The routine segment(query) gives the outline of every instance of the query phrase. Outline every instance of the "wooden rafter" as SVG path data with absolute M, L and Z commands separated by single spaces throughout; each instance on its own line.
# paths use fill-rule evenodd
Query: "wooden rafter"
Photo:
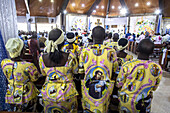
M 100 0 L 95 0 L 95 1 L 91 7 L 86 14 L 87 14 L 89 17 L 97 5 L 102 1 Z

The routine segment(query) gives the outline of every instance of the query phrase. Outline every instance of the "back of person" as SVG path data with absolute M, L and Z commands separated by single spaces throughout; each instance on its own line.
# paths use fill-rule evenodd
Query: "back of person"
M 119 38 L 119 34 L 117 33 L 116 32 L 113 36 L 113 42 L 108 43 L 108 44 L 105 46 L 110 47 L 116 50 L 117 52 L 118 50 L 118 43 L 117 42 Z
M 82 104 L 84 111 L 99 112 L 103 113 L 107 112 L 109 103 L 109 99 L 113 89 L 114 85 L 114 81 L 111 80 L 114 73 L 115 72 L 116 72 L 118 66 L 117 62 L 117 58 L 115 50 L 110 48 L 103 45 L 102 44 L 103 41 L 105 37 L 105 32 L 104 28 L 98 26 L 93 29 L 93 43 L 97 43 L 96 44 L 82 50 L 79 61 L 79 72 L 80 74 L 84 74 L 84 80 L 82 80 Z
M 47 53 L 40 56 L 39 61 L 40 68 L 43 75 L 44 76 L 46 76 L 46 80 L 41 90 L 42 96 L 43 96 L 44 108 L 44 112 L 47 113 L 63 112 L 67 113 L 71 112 L 73 113 L 77 113 L 77 99 L 78 93 L 74 84 L 73 79 L 74 74 L 77 74 L 78 70 L 78 65 L 76 57 L 73 53 L 66 53 L 61 51 L 61 49 L 64 44 L 64 34 L 62 30 L 58 29 L 53 29 L 49 34 L 49 41 L 47 47 Z
M 39 43 L 45 43 L 46 39 L 44 36 L 44 35 L 43 33 L 41 38 L 39 38 Z
M 67 34 L 67 39 L 66 37 L 67 41 L 67 43 L 66 41 L 63 47 L 62 46 L 62 51 L 65 52 L 70 53 L 71 52 L 75 54 L 76 56 L 78 53 L 78 46 L 75 42 L 76 40 L 76 36 L 75 38 L 74 33 L 70 32 L 68 33 Z
M 8 86 L 6 96 L 6 103 L 12 104 L 13 108 L 15 105 L 16 109 L 15 110 L 19 112 L 26 111 L 29 109 L 30 109 L 33 111 L 35 111 L 35 107 L 37 107 L 32 105 L 36 104 L 36 103 L 39 92 L 38 90 L 33 83 L 35 81 L 37 81 L 40 76 L 40 75 L 37 69 L 33 63 L 30 63 L 22 60 L 23 53 L 24 49 L 24 43 L 21 39 L 15 38 L 11 38 L 7 41 L 6 46 L 6 50 L 8 51 L 11 58 L 12 59 L 4 59 L 1 63 L 1 65 L 3 72 L 5 75 L 8 81 Z
M 153 62 L 149 61 L 139 60 L 134 60 L 132 61 L 126 62 L 121 70 L 117 79 L 118 80 L 118 84 L 119 88 L 120 86 L 122 87 L 119 94 L 120 98 L 121 108 L 121 110 L 125 110 L 127 112 L 137 112 L 138 110 L 141 112 L 150 112 L 151 105 L 150 105 L 152 98 L 152 91 L 155 91 L 161 79 L 162 74 L 161 67 L 157 64 Z M 124 109 L 125 108 L 127 109 Z
M 132 113 L 140 112 L 142 113 L 151 112 L 151 103 L 153 96 L 153 90 L 154 92 L 157 88 L 160 82 L 162 75 L 162 71 L 161 67 L 157 64 L 151 61 L 149 61 L 149 56 L 153 51 L 154 47 L 154 43 L 149 39 L 145 39 L 141 41 L 138 46 L 138 50 L 139 54 L 138 55 L 138 59 L 129 61 L 124 64 L 123 65 L 121 69 L 117 78 L 117 85 L 120 89 L 119 95 L 120 103 L 120 108 L 121 112 L 134 112 Z

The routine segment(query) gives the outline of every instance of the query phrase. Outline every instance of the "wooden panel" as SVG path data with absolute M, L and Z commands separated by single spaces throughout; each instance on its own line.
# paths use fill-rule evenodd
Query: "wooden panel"
M 93 12 L 92 15 L 102 16 L 106 16 L 107 7 L 108 1 L 109 0 L 101 0 L 101 1 L 98 6 L 99 6 L 98 10 L 97 8 L 95 8 L 96 12 Z M 103 6 L 104 6 L 104 9 L 100 8 Z
M 162 10 L 163 12 L 163 16 L 166 17 L 170 17 L 170 1 L 168 0 L 164 0 L 163 3 L 164 8 L 163 6 L 164 9 Z
M 69 2 L 66 9 L 68 13 L 76 13 L 83 14 L 87 13 L 87 12 L 91 7 L 95 1 L 96 0 L 69 0 Z M 72 6 L 73 3 L 75 3 L 75 6 Z M 84 7 L 82 7 L 82 4 L 84 4 Z
M 154 13 L 157 8 L 158 10 L 159 6 L 159 0 L 149 0 L 149 2 L 152 4 L 149 6 L 146 5 L 148 1 L 148 0 L 125 0 L 126 3 L 128 8 L 130 9 L 128 10 L 132 13 L 130 14 L 141 14 L 150 13 Z M 140 5 L 137 7 L 135 7 L 136 2 L 137 3 Z
M 15 0 L 17 13 L 17 16 L 26 16 L 26 12 L 27 12 L 26 6 L 24 0 Z
M 30 0 L 30 5 L 29 5 L 31 16 L 43 16 L 52 17 L 56 17 L 60 12 L 60 10 L 63 4 L 64 0 L 52 0 L 55 2 L 51 2 L 51 0 L 42 0 L 42 2 L 39 2 L 39 0 Z
M 108 16 L 110 17 L 111 16 L 119 16 L 120 14 L 120 9 L 118 8 L 119 6 L 122 7 L 120 1 L 118 0 L 111 0 L 110 7 L 110 11 L 109 9 L 110 12 Z M 112 6 L 114 6 L 114 9 L 112 9 Z

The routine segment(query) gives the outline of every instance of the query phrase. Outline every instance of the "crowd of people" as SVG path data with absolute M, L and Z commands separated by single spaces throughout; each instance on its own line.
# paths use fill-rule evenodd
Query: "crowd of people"
M 6 103 L 9 103 L 14 111 L 21 111 L 19 112 L 27 111 L 51 113 L 77 113 L 78 111 L 82 111 L 86 113 L 104 113 L 113 112 L 134 113 L 138 112 L 142 113 L 151 112 L 151 102 L 153 98 L 153 91 L 155 91 L 159 85 L 162 75 L 162 70 L 160 66 L 152 61 L 149 61 L 149 55 L 151 55 L 154 49 L 154 43 L 159 42 L 161 43 L 170 41 L 170 36 L 168 35 L 163 37 L 158 34 L 154 37 L 142 32 L 140 36 L 128 34 L 121 38 L 118 33 L 111 34 L 113 33 L 106 34 L 104 28 L 100 26 L 94 27 L 91 33 L 88 33 L 82 36 L 77 33 L 69 32 L 66 35 L 62 30 L 57 28 L 52 30 L 48 33 L 37 34 L 33 32 L 23 36 L 21 32 L 18 38 L 10 38 L 7 42 L 5 46 L 11 58 L 9 59 L 5 59 L 1 62 L 1 66 L 8 81 L 8 86 L 6 96 Z M 138 55 L 137 59 L 133 59 L 133 56 L 126 53 L 125 49 L 127 48 L 129 41 L 136 41 L 138 45 L 137 49 Z M 23 59 L 27 48 L 32 56 L 32 61 L 30 62 Z M 43 104 L 43 111 L 37 111 L 39 100 L 38 96 L 42 96 Z M 40 80 L 40 78 L 45 78 L 41 88 L 36 88 L 36 81 Z

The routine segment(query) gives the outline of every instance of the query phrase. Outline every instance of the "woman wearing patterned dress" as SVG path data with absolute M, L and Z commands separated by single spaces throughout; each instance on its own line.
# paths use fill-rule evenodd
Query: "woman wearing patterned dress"
M 61 48 L 64 44 L 64 34 L 62 30 L 58 29 L 53 29 L 49 34 L 49 41 L 47 47 L 47 53 L 42 55 L 39 59 L 39 63 L 41 71 L 44 76 L 46 76 L 46 80 L 42 88 L 41 92 L 43 97 L 44 107 L 44 112 L 47 113 L 53 113 L 57 112 L 62 113 L 76 113 L 77 111 L 77 98 L 78 94 L 73 81 L 73 76 L 74 72 L 76 74 L 78 70 L 78 64 L 76 58 L 76 56 L 72 53 L 66 53 L 61 51 Z
M 114 81 L 111 79 L 114 73 L 115 72 L 116 72 L 118 66 L 116 53 L 114 49 L 107 47 L 103 45 L 103 41 L 105 37 L 105 32 L 104 28 L 98 26 L 94 28 L 92 33 L 93 37 L 93 41 L 94 45 L 91 46 L 82 50 L 79 61 L 79 68 L 80 66 L 79 72 L 80 74 L 84 74 L 84 80 L 82 80 L 82 103 L 83 109 L 85 113 L 93 112 L 98 113 L 107 113 L 110 100 L 110 96 L 112 93 L 113 88 L 114 84 Z
M 10 55 L 11 59 L 5 59 L 1 62 L 1 66 L 5 75 L 7 78 L 8 82 L 8 86 L 6 96 L 6 103 L 8 103 L 15 106 L 15 111 L 35 111 L 35 108 L 37 99 L 36 97 L 38 96 L 39 92 L 35 85 L 32 83 L 37 80 L 38 80 L 40 74 L 39 73 L 35 65 L 32 63 L 27 62 L 22 60 L 22 58 L 24 50 L 24 43 L 21 39 L 17 38 L 12 38 L 8 40 L 6 44 L 6 48 Z M 34 103 L 34 107 L 33 105 Z
M 139 52 L 138 59 L 129 61 L 123 64 L 122 68 L 121 69 L 117 78 L 117 85 L 120 89 L 119 95 L 120 103 L 120 110 L 121 112 L 130 113 L 150 113 L 151 111 L 151 103 L 153 96 L 153 90 L 154 92 L 157 88 L 160 82 L 162 75 L 162 70 L 160 66 L 152 61 L 149 61 L 149 56 L 153 51 L 154 47 L 154 43 L 149 39 L 143 39 L 139 44 L 137 49 Z
M 128 55 L 125 51 L 125 50 L 128 45 L 128 40 L 126 38 L 122 38 L 118 40 L 118 48 L 117 55 L 118 59 L 119 69 L 120 70 L 122 65 L 127 61 L 129 61 L 133 59 L 133 56 L 132 55 Z

